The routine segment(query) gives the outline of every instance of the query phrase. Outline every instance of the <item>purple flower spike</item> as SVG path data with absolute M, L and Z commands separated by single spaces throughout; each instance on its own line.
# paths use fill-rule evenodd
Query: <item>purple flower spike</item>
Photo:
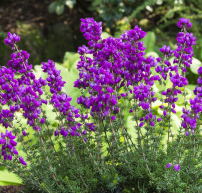
M 176 164 L 174 167 L 174 168 L 176 171 L 180 170 L 180 168 L 179 164 Z
M 168 163 L 166 167 L 167 168 L 171 167 L 172 163 Z
M 192 22 L 191 24 L 190 19 L 180 18 L 178 23 L 177 21 L 177 25 L 178 27 L 183 29 L 184 28 L 188 29 L 192 27 Z

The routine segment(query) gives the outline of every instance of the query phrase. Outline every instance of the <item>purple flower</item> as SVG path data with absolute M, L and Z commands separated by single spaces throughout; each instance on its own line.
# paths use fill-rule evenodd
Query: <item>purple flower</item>
M 184 28 L 188 30 L 188 29 L 192 27 L 192 23 L 190 23 L 190 19 L 180 18 L 179 22 L 177 22 L 177 26 L 182 29 Z
M 185 132 L 186 136 L 189 136 L 189 132 L 187 131 Z
M 41 125 L 42 124 L 45 122 L 45 118 L 42 118 L 40 121 Z
M 10 154 L 9 153 L 7 157 L 11 162 L 12 158 L 12 155 Z
M 1 138 L 0 139 L 0 144 L 4 145 L 3 144 L 7 141 L 5 139 Z
M 172 163 L 168 163 L 166 167 L 167 168 L 171 167 Z
M 59 136 L 59 132 L 57 128 L 56 131 L 54 133 L 55 136 Z
M 27 165 L 27 164 L 21 156 L 19 157 L 19 161 L 20 161 L 22 165 Z
M 175 164 L 177 165 L 174 165 L 174 169 L 177 171 L 181 169 L 180 168 L 179 164 Z
M 163 119 L 161 118 L 159 118 L 158 117 L 157 122 L 159 122 Z
M 165 115 L 166 117 L 167 112 L 165 109 L 163 112 L 164 117 Z
M 5 44 L 8 45 L 10 45 L 13 49 L 14 45 L 15 44 L 20 41 L 20 36 L 16 35 L 15 33 L 11 34 L 12 33 L 8 32 L 8 36 L 7 37 L 4 41 Z
M 87 133 L 87 131 L 85 129 L 83 132 L 83 135 L 86 135 Z
M 111 116 L 111 118 L 114 122 L 116 119 L 116 117 L 115 116 Z
M 175 109 L 171 109 L 172 112 L 175 113 L 176 113 Z
M 121 93 L 122 98 L 123 97 L 126 97 L 126 94 L 125 93 Z
M 129 113 L 131 113 L 135 110 L 131 109 L 130 108 Z
M 139 127 L 142 127 L 145 123 L 146 122 L 141 122 L 139 125 Z
M 23 129 L 22 133 L 25 137 L 26 135 L 26 133 Z
M 200 76 L 202 73 L 202 67 L 199 67 L 198 72 Z
M 153 121 L 151 121 L 150 124 L 152 127 L 155 125 Z
M 10 143 L 12 146 L 16 146 L 17 145 L 17 141 L 16 143 L 13 139 L 10 139 Z

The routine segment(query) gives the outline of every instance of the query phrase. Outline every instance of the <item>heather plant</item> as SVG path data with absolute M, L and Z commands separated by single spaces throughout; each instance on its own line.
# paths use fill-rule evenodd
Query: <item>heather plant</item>
M 105 39 L 101 39 L 102 27 L 102 22 L 97 23 L 92 18 L 82 19 L 80 29 L 88 41 L 89 47 L 84 46 L 77 48 L 81 59 L 76 66 L 80 76 L 74 83 L 74 87 L 80 89 L 80 95 L 76 100 L 76 106 L 72 106 L 72 98 L 66 94 L 64 87 L 66 83 L 62 80 L 61 71 L 56 69 L 55 63 L 49 59 L 47 63 L 42 63 L 41 68 L 47 77 L 36 78 L 32 66 L 28 63 L 29 55 L 26 51 L 19 50 L 17 44 L 20 40 L 19 35 L 8 33 L 5 44 L 11 46 L 12 52 L 7 68 L 3 66 L 0 70 L 0 80 L 1 90 L 0 123 L 5 127 L 6 131 L 1 133 L 0 143 L 1 147 L 1 165 L 18 175 L 27 186 L 46 192 L 103 192 L 113 190 L 118 187 L 124 192 L 201 192 L 202 167 L 200 162 L 201 150 L 201 128 L 202 78 L 202 66 L 198 70 L 199 75 L 198 84 L 194 90 L 195 97 L 188 100 L 186 89 L 188 82 L 186 78 L 186 70 L 192 65 L 193 53 L 193 46 L 196 40 L 192 33 L 186 32 L 193 26 L 188 19 L 181 18 L 177 24 L 181 31 L 177 35 L 177 50 L 171 50 L 169 46 L 164 45 L 160 50 L 162 57 L 145 56 L 145 47 L 141 40 L 147 34 L 137 26 L 133 29 L 126 31 L 118 38 L 109 37 Z M 173 131 L 172 118 L 176 111 L 176 104 L 180 97 L 184 99 L 184 106 L 182 110 L 181 121 L 177 133 Z M 129 112 L 135 127 L 129 127 L 125 118 Z M 52 117 L 47 116 L 46 106 L 52 106 Z M 24 155 L 20 154 L 16 147 L 17 143 L 21 145 Z M 160 95 L 159 111 L 154 108 Z M 159 93 L 155 93 L 156 87 L 160 88 Z M 174 56 L 173 62 L 168 61 Z M 26 124 L 21 123 L 25 118 Z M 131 135 L 131 131 L 135 132 L 135 135 Z M 169 79 L 171 84 L 167 84 Z M 17 116 L 20 112 L 22 116 Z

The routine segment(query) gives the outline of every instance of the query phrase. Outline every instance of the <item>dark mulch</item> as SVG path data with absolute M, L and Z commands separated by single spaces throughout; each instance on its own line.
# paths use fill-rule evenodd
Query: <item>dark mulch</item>
M 17 186 L 13 185 L 10 185 L 6 186 L 0 186 L 0 193 L 17 193 L 21 191 L 19 190 L 23 190 L 25 186 L 23 185 L 19 185 Z

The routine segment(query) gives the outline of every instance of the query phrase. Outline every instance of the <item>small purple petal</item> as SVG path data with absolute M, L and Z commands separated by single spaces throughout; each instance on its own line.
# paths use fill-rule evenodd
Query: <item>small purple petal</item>
M 40 121 L 41 125 L 42 124 L 45 122 L 45 118 L 42 118 Z
M 175 113 L 176 113 L 175 109 L 171 109 L 172 112 Z
M 22 133 L 25 137 L 26 136 L 26 132 L 24 131 L 22 131 Z
M 0 144 L 3 144 L 7 141 L 5 139 L 1 138 L 0 139 Z
M 172 163 L 168 163 L 166 167 L 167 168 L 171 167 Z
M 111 118 L 114 122 L 116 119 L 116 117 L 115 116 L 111 116 Z
M 150 124 L 152 127 L 155 125 L 153 121 L 151 121 Z
M 146 123 L 143 122 L 142 121 L 139 125 L 139 127 L 141 127 Z
M 121 93 L 122 98 L 123 97 L 126 97 L 126 94 L 125 93 Z
M 157 120 L 159 123 L 162 119 L 163 118 L 158 118 Z
M 12 155 L 10 154 L 9 153 L 8 158 L 11 162 L 12 158 Z
M 129 113 L 132 113 L 133 111 L 133 109 L 131 109 L 130 108 Z
M 180 168 L 179 164 L 176 164 L 174 167 L 174 168 L 176 171 L 180 170 Z
M 185 132 L 186 136 L 189 136 L 189 132 L 187 131 Z

